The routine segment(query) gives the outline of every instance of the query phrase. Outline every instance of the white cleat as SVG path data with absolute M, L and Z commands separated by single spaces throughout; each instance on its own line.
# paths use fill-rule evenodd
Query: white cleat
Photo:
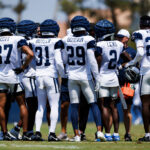
M 81 142 L 81 137 L 77 135 L 75 136 L 71 139 L 68 141 L 73 142 Z
M 97 131 L 96 134 L 97 134 L 97 138 L 101 140 L 102 141 L 106 141 L 106 139 L 104 135 L 101 131 Z
M 69 139 L 67 135 L 67 134 L 62 132 L 62 133 L 59 134 L 58 138 L 59 140 L 63 140 L 68 141 Z

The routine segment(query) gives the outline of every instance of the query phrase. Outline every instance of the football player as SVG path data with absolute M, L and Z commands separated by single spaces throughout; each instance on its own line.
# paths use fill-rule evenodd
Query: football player
M 51 109 L 50 116 L 50 123 L 51 123 L 49 131 L 48 141 L 58 141 L 60 140 L 56 137 L 55 132 L 56 125 L 58 118 L 58 112 L 59 96 L 58 75 L 58 71 L 61 76 L 65 75 L 64 74 L 64 69 L 63 62 L 61 57 L 60 44 L 60 40 L 61 39 L 57 38 L 59 32 L 59 28 L 58 24 L 54 20 L 48 19 L 47 19 L 40 24 L 40 34 L 41 34 L 39 38 L 35 38 L 31 40 L 30 41 L 31 44 L 35 54 L 36 64 L 36 81 L 37 89 L 38 105 L 38 109 L 36 113 L 36 116 L 35 121 L 36 127 L 35 140 L 42 140 L 42 136 L 40 132 L 40 128 L 41 128 L 44 111 L 46 104 L 47 96 L 48 98 L 49 104 Z
M 0 47 L 1 51 L 0 68 L 0 119 L 1 117 L 0 122 L 4 136 L 4 140 L 12 140 L 11 136 L 8 134 L 6 124 L 4 109 L 6 101 L 7 93 L 8 92 L 14 93 L 20 108 L 21 119 L 23 120 L 23 137 L 21 138 L 25 139 L 27 132 L 28 113 L 25 105 L 22 93 L 22 89 L 20 84 L 21 73 L 24 71 L 31 61 L 34 55 L 30 48 L 29 48 L 27 43 L 25 39 L 22 37 L 13 35 L 15 31 L 16 27 L 16 25 L 14 21 L 10 18 L 3 18 L 1 19 L 0 20 Z M 21 51 L 25 53 L 26 53 L 26 58 L 25 62 L 21 65 Z
M 142 113 L 144 126 L 145 132 L 145 136 L 141 138 L 139 138 L 139 141 L 150 141 L 150 17 L 148 16 L 142 16 L 140 19 L 140 30 L 136 31 L 132 34 L 132 40 L 136 43 L 137 53 L 134 59 L 126 64 L 125 66 L 126 68 L 132 65 L 134 65 L 138 62 L 140 62 L 140 72 L 141 76 L 140 87 L 140 92 L 142 104 Z
M 73 139 L 71 141 L 79 142 L 81 139 L 79 134 L 78 125 L 78 111 L 80 100 L 80 91 L 82 91 L 88 103 L 90 104 L 96 124 L 97 128 L 96 137 L 104 141 L 106 139 L 101 131 L 101 116 L 98 107 L 96 103 L 96 95 L 95 90 L 99 90 L 99 81 L 98 68 L 96 60 L 94 54 L 95 46 L 95 42 L 94 38 L 88 35 L 87 32 L 89 29 L 89 22 L 86 17 L 80 16 L 75 16 L 71 21 L 71 28 L 73 35 L 69 36 L 66 36 L 63 40 L 63 45 L 62 50 L 63 48 L 66 53 L 66 59 L 68 67 L 67 66 L 68 78 L 68 84 L 69 92 L 71 107 L 71 119 L 75 135 Z M 96 86 L 94 90 L 94 84 L 92 80 L 92 77 L 91 70 L 93 74 L 96 81 Z
M 102 111 L 103 123 L 104 123 L 105 131 L 105 137 L 107 141 L 119 141 L 120 137 L 118 132 L 119 126 L 119 118 L 116 106 L 116 104 L 118 89 L 119 84 L 117 74 L 116 75 L 117 69 L 117 63 L 121 54 L 123 50 L 123 44 L 120 42 L 116 40 L 112 40 L 115 32 L 115 28 L 113 24 L 109 21 L 104 19 L 96 23 L 95 28 L 95 32 L 97 40 L 97 56 L 98 64 L 100 68 L 99 70 L 100 82 L 99 99 L 100 107 Z M 113 136 L 111 136 L 110 131 L 111 127 L 110 125 L 111 113 L 113 118 L 114 126 L 114 132 Z
M 33 59 L 32 61 L 29 65 L 24 71 L 24 75 L 21 82 L 22 82 L 23 85 L 25 90 L 25 97 L 28 110 L 28 137 L 32 137 L 33 133 L 33 128 L 35 120 L 35 115 L 37 108 L 37 100 L 36 93 L 35 76 L 35 63 Z M 29 20 L 22 20 L 22 21 L 18 23 L 17 28 L 17 32 L 19 36 L 23 36 L 26 40 L 29 40 L 33 38 L 36 33 L 37 26 L 33 21 Z M 19 126 L 20 123 L 12 129 L 9 132 L 17 138 L 18 138 L 19 130 L 20 129 Z M 25 60 L 25 55 L 23 52 L 21 56 L 22 58 L 22 62 L 26 61 Z M 28 139 L 31 140 L 31 138 Z M 31 48 L 32 50 L 32 47 Z

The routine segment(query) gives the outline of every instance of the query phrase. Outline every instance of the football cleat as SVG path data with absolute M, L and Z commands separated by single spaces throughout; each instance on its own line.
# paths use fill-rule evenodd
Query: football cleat
M 100 40 L 100 41 L 105 39 L 105 38 L 113 36 L 115 32 L 115 26 L 109 21 L 105 19 L 103 20 L 99 20 L 101 21 L 97 22 L 94 29 L 95 29 L 95 34 L 97 39 Z
M 44 21 L 40 24 L 40 31 L 43 37 L 44 36 L 54 36 L 52 35 L 57 36 L 58 36 L 59 30 L 60 30 L 59 26 L 56 21 L 49 19 L 48 19 Z
M 71 21 L 71 23 L 70 24 L 72 33 L 80 31 L 89 31 L 90 27 L 90 24 L 88 20 L 86 20 L 88 19 L 83 16 L 75 16 Z
M 105 134 L 106 141 L 113 141 L 113 139 L 111 135 L 109 135 Z
M 132 141 L 131 135 L 129 134 L 125 134 L 124 138 L 126 142 L 127 141 Z
M 48 141 L 57 141 L 55 142 L 60 141 L 59 137 L 58 139 L 55 133 L 50 133 L 48 137 Z
M 67 135 L 67 134 L 62 132 L 62 133 L 59 134 L 58 139 L 68 141 L 69 139 Z
M 86 141 L 86 137 L 85 133 L 81 133 L 80 135 L 81 137 L 81 141 Z
M 81 137 L 77 135 L 75 136 L 71 139 L 68 141 L 73 142 L 80 142 L 81 141 Z
M 37 24 L 30 20 L 23 20 L 17 24 L 17 31 L 18 33 L 23 35 L 24 36 L 25 36 L 30 37 L 28 36 L 32 37 L 34 33 L 35 34 L 36 34 L 37 26 Z
M 30 135 L 29 135 L 26 133 L 22 135 L 22 140 L 25 141 L 31 141 L 32 140 Z
M 11 133 L 7 132 L 5 133 L 3 133 L 3 140 L 9 141 L 16 140 L 16 138 L 9 134 Z
M 106 139 L 104 135 L 101 131 L 97 131 L 95 134 L 95 138 L 96 140 L 94 141 L 102 141 L 102 142 L 106 141 Z
M 36 132 L 34 136 L 32 138 L 33 141 L 44 141 L 44 139 L 42 139 L 42 134 L 40 132 Z
M 0 34 L 5 32 L 14 33 L 15 33 L 16 29 L 16 24 L 13 19 L 9 18 L 5 17 L 7 18 L 1 18 L 0 21 Z
M 143 142 L 150 142 L 150 136 L 144 137 L 146 136 L 143 137 L 138 139 L 138 141 Z
M 3 133 L 4 132 L 0 131 L 0 141 L 3 140 Z
M 15 140 L 21 140 L 22 137 L 21 136 L 19 133 L 20 131 L 20 129 L 16 127 L 15 127 L 11 129 L 9 133 L 11 133 L 9 134 L 17 139 Z
M 113 134 L 112 137 L 113 141 L 120 141 L 120 137 L 118 133 L 118 135 Z

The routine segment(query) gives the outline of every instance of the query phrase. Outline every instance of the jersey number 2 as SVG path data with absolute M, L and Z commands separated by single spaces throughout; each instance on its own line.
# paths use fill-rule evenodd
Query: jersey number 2
M 109 54 L 111 54 L 109 55 L 113 57 L 110 59 L 108 66 L 108 69 L 115 69 L 117 64 L 117 54 L 116 50 L 111 50 Z

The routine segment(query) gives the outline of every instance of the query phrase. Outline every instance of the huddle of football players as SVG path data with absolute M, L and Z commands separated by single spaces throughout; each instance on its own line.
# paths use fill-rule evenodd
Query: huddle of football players
M 105 19 L 98 21 L 94 27 L 95 35 L 90 34 L 90 22 L 83 16 L 75 16 L 70 23 L 70 28 L 66 36 L 62 39 L 58 38 L 60 28 L 56 21 L 49 19 L 43 21 L 38 27 L 36 23 L 30 20 L 24 20 L 16 24 L 12 18 L 1 18 L 0 21 L 0 112 L 1 140 L 16 140 L 21 139 L 27 141 L 43 141 L 42 135 L 40 131 L 42 124 L 43 117 L 47 102 L 49 103 L 50 111 L 48 118 L 50 121 L 48 136 L 48 141 L 56 141 L 67 140 L 77 142 L 87 139 L 84 134 L 87 121 L 89 108 L 91 108 L 96 126 L 95 141 L 120 141 L 119 131 L 119 117 L 116 105 L 118 100 L 118 90 L 120 85 L 118 77 L 118 70 L 122 69 L 127 70 L 126 74 L 128 81 L 138 82 L 139 76 L 139 67 L 141 76 L 140 81 L 140 92 L 142 104 L 142 113 L 145 132 L 145 136 L 138 141 L 150 141 L 150 65 L 150 16 L 142 16 L 140 19 L 140 29 L 132 34 L 132 40 L 136 43 L 137 53 L 132 57 L 128 51 L 126 45 L 130 35 L 127 30 L 123 29 L 117 33 L 116 39 L 114 39 L 115 27 L 111 22 Z M 20 109 L 20 120 L 17 125 L 8 132 L 7 127 L 8 114 L 6 111 L 7 102 L 11 103 L 12 98 L 16 100 Z M 125 138 L 126 141 L 132 141 L 130 134 L 131 119 L 130 114 L 131 104 L 127 104 L 128 108 L 124 112 L 126 133 Z M 68 138 L 66 129 L 69 104 L 71 105 L 71 121 L 75 136 L 71 139 Z M 59 100 L 61 100 L 61 121 L 62 133 L 57 137 L 55 133 L 56 126 L 58 119 Z M 87 113 L 84 120 L 84 105 L 80 103 L 84 100 L 87 104 Z M 22 137 L 19 136 L 20 127 L 24 127 Z M 114 132 L 112 136 L 110 132 L 113 121 L 114 127 Z M 126 42 L 122 37 L 128 37 Z M 61 79 L 61 89 L 58 87 Z M 35 133 L 32 131 L 35 123 Z M 103 127 L 105 130 L 105 135 L 103 132 Z M 118 61 L 122 58 L 122 62 Z

